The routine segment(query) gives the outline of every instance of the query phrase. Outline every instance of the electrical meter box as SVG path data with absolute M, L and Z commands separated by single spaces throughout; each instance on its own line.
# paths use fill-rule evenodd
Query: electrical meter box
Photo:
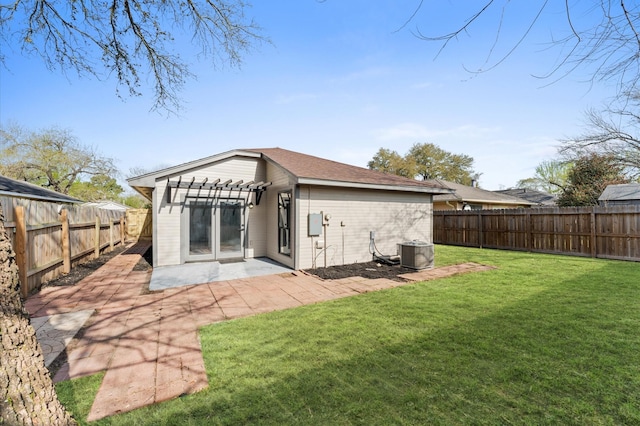
M 310 213 L 308 217 L 308 236 L 312 237 L 315 236 L 321 236 L 322 232 L 323 217 L 321 213 Z

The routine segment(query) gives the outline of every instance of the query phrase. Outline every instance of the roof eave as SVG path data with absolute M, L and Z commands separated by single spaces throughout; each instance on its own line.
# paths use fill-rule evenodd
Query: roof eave
M 538 205 L 539 203 L 527 201 L 525 200 L 521 201 L 517 200 L 493 200 L 485 199 L 469 198 L 457 197 L 455 198 L 447 198 L 441 197 L 435 201 L 457 201 L 470 203 L 487 204 L 517 205 L 527 205 L 531 206 Z
M 24 198 L 58 203 L 71 204 L 76 204 L 83 203 L 83 201 L 71 198 L 67 199 L 35 195 L 0 190 L 0 195 L 13 197 L 18 198 Z
M 515 205 L 537 205 L 538 203 L 531 202 L 523 200 L 524 201 L 512 200 L 497 200 L 477 199 L 473 199 L 467 198 L 463 200 L 467 202 L 480 203 L 490 203 L 494 204 Z
M 394 185 L 376 184 L 357 182 L 338 181 L 310 178 L 298 178 L 296 183 L 303 185 L 327 186 L 334 187 L 383 190 L 406 192 L 413 192 L 431 194 L 446 194 L 450 193 L 450 190 L 443 188 L 439 188 L 415 186 L 406 186 Z
M 146 199 L 150 201 L 152 201 L 153 188 L 152 187 L 140 186 L 134 186 L 130 184 L 131 187 L 142 196 Z

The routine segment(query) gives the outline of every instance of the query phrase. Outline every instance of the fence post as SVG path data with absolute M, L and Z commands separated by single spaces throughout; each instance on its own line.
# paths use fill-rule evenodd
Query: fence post
M 100 229 L 101 225 L 100 218 L 99 216 L 96 216 L 95 227 L 95 237 L 94 241 L 95 243 L 94 254 L 97 259 L 100 255 Z
M 595 211 L 596 207 L 594 206 L 593 205 L 590 214 L 590 233 L 591 257 L 595 258 L 596 256 L 597 258 L 596 241 L 596 216 Z
M 68 274 L 71 270 L 71 259 L 70 240 L 70 236 L 68 214 L 68 209 L 62 209 L 60 213 L 61 227 L 61 243 L 62 247 L 63 269 L 63 273 Z
M 19 271 L 20 290 L 23 297 L 25 298 L 29 295 L 28 280 L 28 251 L 26 250 L 27 244 L 27 231 L 25 217 L 25 211 L 24 206 L 16 206 L 14 212 L 14 217 L 16 229 L 15 244 L 16 261 Z
M 110 250 L 113 250 L 114 246 L 114 222 L 112 218 L 110 218 L 109 223 L 109 242 Z
M 125 241 L 125 226 L 124 228 L 125 223 L 124 216 L 121 216 L 120 221 L 120 244 L 123 245 L 124 245 Z
M 479 248 L 483 248 L 483 217 L 482 212 L 483 211 L 479 210 L 478 215 L 478 220 L 479 240 Z
M 531 215 L 530 211 L 527 210 L 525 214 L 525 249 L 530 252 L 532 248 L 532 236 Z

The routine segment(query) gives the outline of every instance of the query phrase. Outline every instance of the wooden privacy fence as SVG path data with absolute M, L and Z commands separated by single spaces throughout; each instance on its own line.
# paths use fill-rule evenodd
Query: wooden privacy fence
M 150 209 L 128 209 L 126 212 L 126 234 L 129 239 L 152 239 L 152 214 Z
M 435 243 L 444 244 L 549 253 L 612 259 L 640 261 L 640 206 L 624 206 L 598 207 L 550 208 L 538 208 L 507 210 L 434 211 L 433 231 Z
M 72 267 L 99 256 L 101 252 L 113 249 L 115 245 L 125 243 L 125 223 L 124 213 L 91 207 L 73 206 L 63 206 L 53 203 L 26 200 L 10 197 L 1 197 L 5 219 L 4 224 L 15 252 L 20 276 L 21 292 L 24 297 L 41 287 L 43 283 L 70 271 Z

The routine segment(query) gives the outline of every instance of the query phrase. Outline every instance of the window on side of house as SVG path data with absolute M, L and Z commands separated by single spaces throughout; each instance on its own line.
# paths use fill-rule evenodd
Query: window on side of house
M 291 192 L 282 192 L 278 194 L 278 233 L 279 253 L 290 256 L 291 252 L 291 234 L 290 230 L 291 216 Z

